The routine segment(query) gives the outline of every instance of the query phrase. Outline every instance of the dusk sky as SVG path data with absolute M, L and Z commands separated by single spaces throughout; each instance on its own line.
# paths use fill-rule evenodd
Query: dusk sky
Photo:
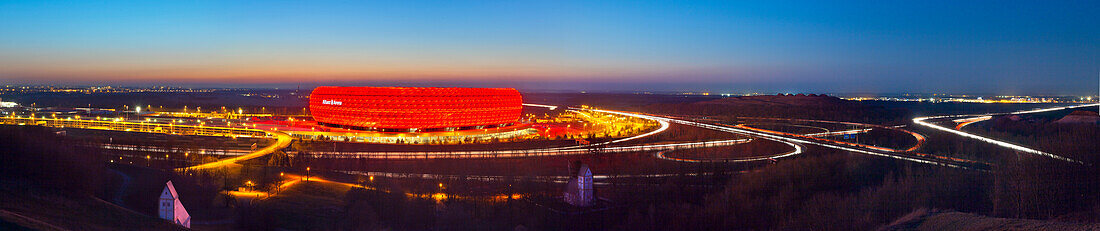
M 0 0 L 0 81 L 18 84 L 81 84 L 267 87 L 334 85 L 437 85 L 504 86 L 524 89 L 631 90 L 699 90 L 718 91 L 891 93 L 911 92 L 1027 94 L 1095 94 L 1100 72 L 1100 1 L 857 1 L 835 2 L 768 1 L 764 3 L 681 1 L 394 1 L 390 3 L 367 1 L 139 1 L 129 2 Z

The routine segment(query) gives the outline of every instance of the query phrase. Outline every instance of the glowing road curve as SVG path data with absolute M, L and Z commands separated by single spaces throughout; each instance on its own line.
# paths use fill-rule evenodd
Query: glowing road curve
M 1053 154 L 1014 144 L 965 132 L 960 130 L 952 129 L 927 122 L 927 120 L 950 118 L 963 118 L 961 121 L 967 122 L 972 121 L 982 121 L 980 119 L 995 115 L 1018 114 L 1023 114 L 1045 112 L 1084 107 L 1098 106 L 1099 104 L 1086 104 L 1081 105 L 1028 110 L 1008 113 L 992 113 L 976 115 L 948 115 L 942 116 L 920 117 L 912 119 L 914 123 L 927 127 L 961 136 L 978 140 L 1014 150 L 1037 155 L 1074 163 L 1083 164 L 1083 162 Z M 966 125 L 960 124 L 959 128 Z

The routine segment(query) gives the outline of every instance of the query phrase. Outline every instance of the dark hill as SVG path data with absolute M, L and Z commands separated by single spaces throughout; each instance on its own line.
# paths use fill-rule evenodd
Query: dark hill
M 1054 123 L 1063 124 L 1078 124 L 1082 123 L 1089 124 L 1093 124 L 1100 123 L 1100 115 L 1094 111 L 1089 111 L 1079 110 L 1071 113 L 1055 121 Z
M 750 96 L 732 97 L 693 103 L 699 105 L 720 105 L 743 106 L 794 106 L 817 107 L 826 107 L 850 104 L 857 104 L 839 98 L 825 95 L 818 95 L 812 94 L 808 95 L 798 94 L 796 95 L 778 95 L 756 96 Z
M 691 103 L 669 103 L 651 105 L 644 110 L 653 113 L 697 116 L 720 117 L 770 117 L 810 119 L 881 123 L 903 123 L 908 112 L 904 109 L 890 109 L 880 106 L 867 105 L 857 101 L 850 101 L 827 95 L 799 95 L 776 95 L 731 97 Z

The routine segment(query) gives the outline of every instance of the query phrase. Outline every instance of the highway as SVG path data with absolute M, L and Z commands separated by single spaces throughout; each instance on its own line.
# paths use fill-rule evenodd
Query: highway
M 1084 107 L 1100 106 L 1100 104 L 1086 104 L 1080 105 L 1037 109 L 1005 113 L 992 113 L 972 115 L 950 115 L 913 118 L 913 122 L 919 125 L 965 137 L 974 139 L 1014 150 L 1059 160 L 1073 163 L 1084 164 L 1083 162 L 1053 154 L 1014 144 L 965 132 L 960 130 L 943 127 L 926 121 L 931 120 L 955 118 L 962 118 L 964 121 L 976 118 L 999 115 L 1022 114 L 1036 113 L 1061 110 Z M 960 129 L 962 126 L 958 126 Z
M 983 171 L 987 171 L 991 168 L 991 164 L 969 160 L 918 153 L 872 146 L 825 139 L 801 135 L 740 126 L 716 125 L 658 116 L 642 115 L 634 113 L 600 110 L 595 110 L 607 113 L 615 113 L 625 115 L 631 115 L 658 120 L 663 120 L 674 123 L 706 128 L 738 134 L 748 135 L 752 137 L 783 141 L 794 144 L 810 144 L 830 148 L 858 153 L 880 156 L 903 160 L 920 163 L 950 167 Z M 918 136 L 918 140 L 923 141 L 923 136 Z
M 826 123 L 850 125 L 891 130 L 908 134 L 912 136 L 917 142 L 914 146 L 902 151 L 907 152 L 913 152 L 920 148 L 925 143 L 926 139 L 923 135 L 900 128 L 905 125 L 893 126 L 886 126 L 874 124 L 858 123 L 853 122 L 831 121 L 822 120 L 800 119 L 778 118 L 750 117 L 743 117 L 750 119 L 779 120 L 804 122 Z M 815 136 L 813 133 L 806 136 Z
M 794 147 L 794 149 L 790 151 L 778 154 L 757 157 L 735 158 L 700 159 L 694 159 L 670 157 L 665 154 L 673 150 L 660 151 L 654 154 L 654 157 L 666 160 L 693 163 L 728 163 L 743 162 L 760 161 L 786 157 L 803 153 L 803 146 L 792 143 L 783 141 L 777 141 Z M 871 130 L 870 128 L 866 129 L 855 129 L 840 131 L 833 131 L 816 133 L 804 134 L 804 136 L 813 137 L 825 137 L 839 135 L 865 133 Z
M 981 116 L 977 117 L 962 119 L 957 119 L 952 121 L 956 123 L 958 123 L 957 124 L 955 128 L 956 130 L 960 130 L 964 127 L 971 124 L 991 119 L 993 117 L 991 116 Z
M 654 154 L 654 157 L 665 160 L 692 163 L 730 163 L 743 162 L 762 161 L 766 160 L 786 157 L 801 154 L 803 151 L 803 146 L 792 143 L 783 141 L 776 141 L 789 145 L 795 148 L 791 151 L 778 154 L 755 157 L 735 158 L 726 158 L 704 159 L 692 159 L 684 158 L 668 157 L 666 153 L 673 150 L 668 150 L 660 151 Z
M 415 179 L 438 180 L 473 180 L 487 182 L 497 182 L 518 180 L 538 182 L 557 183 L 566 183 L 576 176 L 560 175 L 542 175 L 538 176 L 518 175 L 468 175 L 417 173 L 374 172 L 364 171 L 334 171 L 341 173 L 351 175 L 359 175 L 373 177 L 383 177 L 395 179 Z M 717 174 L 708 172 L 698 173 L 668 173 L 646 174 L 617 174 L 613 175 L 595 174 L 593 176 L 594 181 L 605 181 L 613 179 L 640 178 L 657 178 L 680 177 L 692 177 L 713 175 Z M 595 182 L 595 185 L 610 184 L 606 182 Z M 732 171 L 727 173 L 743 173 L 748 171 Z
M 252 159 L 266 155 L 287 147 L 293 141 L 293 137 L 281 132 L 267 132 L 276 137 L 276 142 L 268 146 L 245 155 L 242 155 L 229 158 L 225 158 L 217 161 L 183 168 L 178 168 L 177 171 L 200 170 L 228 166 L 237 162 Z
M 612 153 L 629 152 L 656 151 L 677 149 L 700 148 L 724 146 L 739 144 L 749 141 L 747 139 L 734 139 L 730 140 L 706 141 L 665 144 L 657 144 L 611 147 L 573 146 L 565 148 L 554 148 L 492 151 L 434 151 L 412 152 L 309 152 L 317 157 L 338 158 L 361 158 L 384 159 L 433 159 L 480 158 L 511 158 L 556 156 L 590 154 L 594 152 Z

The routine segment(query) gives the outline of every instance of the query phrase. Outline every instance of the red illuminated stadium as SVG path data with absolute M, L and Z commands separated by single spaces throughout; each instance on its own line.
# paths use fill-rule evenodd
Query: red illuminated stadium
M 515 123 L 519 120 L 522 110 L 522 98 L 518 90 L 507 88 L 430 88 L 408 87 L 317 87 L 310 95 L 309 107 L 314 120 L 323 125 L 358 130 L 401 131 L 415 132 L 434 131 L 448 131 L 507 126 Z

